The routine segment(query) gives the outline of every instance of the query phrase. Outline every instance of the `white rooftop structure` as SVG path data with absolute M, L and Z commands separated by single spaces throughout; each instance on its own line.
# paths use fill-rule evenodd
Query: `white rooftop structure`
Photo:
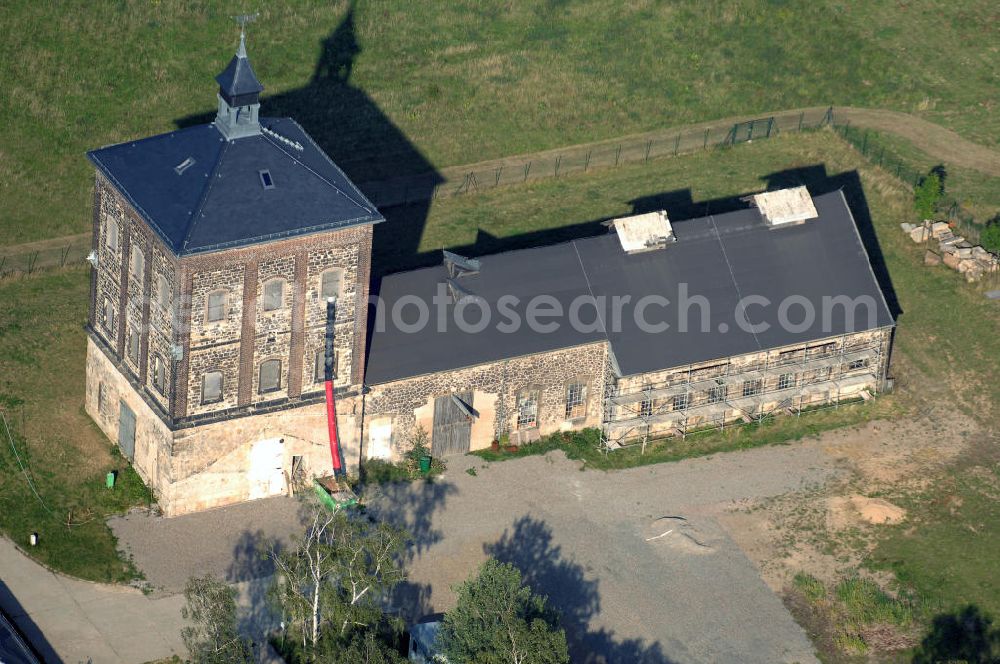
M 817 218 L 818 214 L 806 186 L 792 188 L 758 194 L 750 197 L 753 204 L 758 208 L 768 225 L 775 226 L 802 222 L 811 219 Z
M 675 239 L 672 229 L 665 210 L 627 217 L 614 219 L 611 223 L 617 234 L 623 250 L 627 253 L 632 253 L 660 248 Z

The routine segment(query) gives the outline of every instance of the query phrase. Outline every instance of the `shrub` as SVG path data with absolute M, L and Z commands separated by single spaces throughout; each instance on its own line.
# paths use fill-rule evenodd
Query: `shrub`
M 818 601 L 826 597 L 826 589 L 823 583 L 815 577 L 806 573 L 800 572 L 795 575 L 793 582 L 794 586 L 808 599 L 813 602 Z
M 980 235 L 980 242 L 984 249 L 995 254 L 1000 254 L 1000 215 L 997 215 L 988 222 Z
M 916 211 L 921 219 L 928 219 L 934 216 L 938 203 L 943 195 L 943 183 L 937 172 L 932 172 L 922 178 L 914 191 L 914 203 Z

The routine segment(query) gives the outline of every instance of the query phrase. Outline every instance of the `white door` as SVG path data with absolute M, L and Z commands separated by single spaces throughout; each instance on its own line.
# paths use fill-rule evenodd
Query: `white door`
M 389 418 L 382 418 L 373 420 L 369 428 L 369 438 L 368 459 L 381 459 L 388 460 L 391 455 L 391 446 L 392 420 Z
M 248 478 L 249 482 L 249 499 L 256 499 L 285 493 L 286 488 L 285 477 L 283 466 L 284 454 L 283 439 L 277 438 L 258 440 L 251 449 Z

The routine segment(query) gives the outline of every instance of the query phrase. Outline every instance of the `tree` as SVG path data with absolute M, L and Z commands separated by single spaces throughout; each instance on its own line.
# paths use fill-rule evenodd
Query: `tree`
M 921 219 L 929 219 L 934 217 L 937 205 L 943 194 L 943 182 L 938 172 L 933 170 L 922 178 L 914 191 L 914 203 L 916 211 Z
M 997 215 L 987 222 L 986 226 L 980 234 L 980 243 L 983 248 L 995 254 L 1000 254 L 1000 215 Z
M 456 607 L 446 614 L 438 636 L 438 646 L 449 661 L 476 664 L 561 664 L 569 661 L 568 649 L 564 630 L 559 627 L 556 614 L 548 607 L 546 597 L 534 594 L 530 588 L 522 584 L 521 574 L 514 566 L 489 559 L 481 566 L 476 576 L 456 587 L 458 595 Z
M 186 605 L 181 611 L 183 618 L 194 624 L 182 630 L 182 638 L 194 664 L 248 664 L 254 661 L 252 646 L 249 640 L 240 636 L 237 631 L 235 590 L 211 575 L 203 577 L 191 577 L 184 590 Z
M 271 596 L 284 614 L 290 632 L 299 642 L 303 661 L 393 661 L 389 647 L 377 636 L 396 626 L 383 615 L 379 602 L 404 576 L 398 560 L 406 541 L 404 532 L 388 524 L 350 516 L 343 511 L 331 512 L 318 505 L 313 507 L 305 536 L 283 551 L 272 545 L 269 554 L 277 570 Z M 348 655 L 350 650 L 365 654 L 363 658 L 352 660 Z M 371 651 L 377 647 L 381 648 L 379 660 Z

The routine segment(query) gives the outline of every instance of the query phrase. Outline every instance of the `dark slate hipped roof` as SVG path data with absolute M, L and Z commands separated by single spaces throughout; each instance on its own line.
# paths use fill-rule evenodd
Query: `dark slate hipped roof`
M 216 76 L 216 80 L 219 84 L 221 93 L 227 101 L 240 100 L 244 97 L 257 95 L 265 89 L 259 81 L 247 57 L 238 53 L 230 61 L 226 68 L 220 74 Z M 234 105 L 243 105 L 238 103 Z
M 672 224 L 677 240 L 662 250 L 626 255 L 614 233 L 555 245 L 482 257 L 480 273 L 460 277 L 457 283 L 489 304 L 494 318 L 484 332 L 465 333 L 450 322 L 445 333 L 437 331 L 433 297 L 448 274 L 443 265 L 385 277 L 381 283 L 379 313 L 372 337 L 365 380 L 371 385 L 607 339 L 621 375 L 632 375 L 893 325 L 894 321 L 873 272 L 845 198 L 840 190 L 813 198 L 819 217 L 796 226 L 769 228 L 754 208 Z M 588 330 L 574 330 L 564 317 L 554 332 L 533 332 L 524 324 L 515 333 L 498 331 L 498 298 L 510 294 L 521 300 L 516 308 L 523 322 L 528 299 L 541 294 L 552 296 L 566 312 L 576 296 L 630 296 L 633 304 L 648 294 L 669 298 L 667 307 L 654 304 L 645 311 L 648 322 L 666 322 L 670 327 L 660 333 L 644 332 L 637 324 L 628 306 L 616 330 L 607 316 Z M 410 334 L 393 326 L 391 313 L 396 303 L 417 296 L 430 306 L 430 325 Z M 784 330 L 778 323 L 778 304 L 790 295 L 809 300 L 818 315 L 813 324 L 799 331 Z M 822 303 L 824 296 L 870 297 L 874 305 L 874 320 L 869 322 L 862 307 L 853 326 L 838 306 L 823 328 Z M 710 304 L 710 331 L 700 332 L 700 307 L 689 308 L 689 332 L 680 331 L 677 302 L 680 284 L 687 284 L 689 298 L 703 296 Z M 765 296 L 772 305 L 748 307 L 747 316 L 752 325 L 766 323 L 770 329 L 755 334 L 741 330 L 736 321 L 736 302 L 749 295 Z M 405 323 L 413 323 L 417 310 L 410 304 L 401 308 Z M 801 321 L 801 307 L 793 306 L 787 316 L 794 323 Z M 469 306 L 466 319 L 475 323 L 480 315 L 477 306 Z M 596 320 L 587 306 L 578 316 L 585 323 Z M 449 322 L 454 305 L 446 305 Z
M 308 233 L 382 221 L 380 213 L 295 121 L 288 118 L 261 118 L 262 133 L 227 141 L 213 124 L 195 126 L 152 137 L 88 151 L 88 157 L 118 189 L 178 256 L 247 245 Z M 269 171 L 274 188 L 264 189 L 259 172 Z M 190 158 L 194 162 L 179 174 L 176 168 Z

